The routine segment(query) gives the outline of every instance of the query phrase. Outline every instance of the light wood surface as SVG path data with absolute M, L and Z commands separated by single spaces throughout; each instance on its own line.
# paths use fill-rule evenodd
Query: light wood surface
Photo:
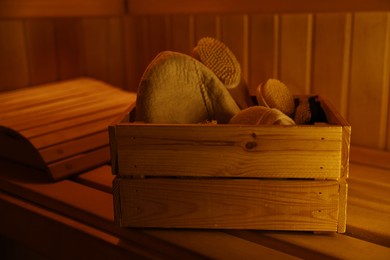
M 390 254 L 389 244 L 388 209 L 382 206 L 385 201 L 372 204 L 375 198 L 371 196 L 360 196 L 363 200 L 359 206 L 352 202 L 348 205 L 347 230 L 346 234 L 329 234 L 316 235 L 304 232 L 283 232 L 240 230 L 196 230 L 180 229 L 176 230 L 168 229 L 126 229 L 115 227 L 113 221 L 112 195 L 110 194 L 112 177 L 110 167 L 106 166 L 87 172 L 72 180 L 65 180 L 55 183 L 45 183 L 33 170 L 3 162 L 1 168 L 0 190 L 7 191 L 8 196 L 15 196 L 27 198 L 29 202 L 24 201 L 22 206 L 15 198 L 9 199 L 1 196 L 1 205 L 8 205 L 3 209 L 18 208 L 27 205 L 31 207 L 44 206 L 49 213 L 54 211 L 62 217 L 67 216 L 73 221 L 66 224 L 74 230 L 63 237 L 70 238 L 81 222 L 85 228 L 89 227 L 99 231 L 91 234 L 101 240 L 100 235 L 107 234 L 124 242 L 116 245 L 116 250 L 123 250 L 133 252 L 131 248 L 125 248 L 123 243 L 128 243 L 139 249 L 147 250 L 151 254 L 168 257 L 170 256 L 222 258 L 235 257 L 257 258 L 259 254 L 263 256 L 273 256 L 279 259 L 287 259 L 292 257 L 325 259 L 332 257 L 347 259 L 351 258 L 358 259 L 368 257 L 379 259 L 387 259 Z M 359 196 L 360 191 L 366 190 L 374 196 L 389 198 L 389 188 L 381 189 L 385 194 L 376 194 L 377 186 L 372 184 L 373 179 L 378 180 L 381 186 L 389 184 L 387 170 L 352 163 L 351 168 L 350 199 Z M 40 225 L 30 225 L 37 222 L 39 218 L 33 218 L 24 211 L 10 211 L 15 213 L 8 223 L 7 227 L 0 225 L 2 232 L 31 246 L 39 252 L 47 252 L 51 244 L 58 244 L 57 236 L 51 236 L 46 244 L 30 244 L 35 241 L 30 240 L 27 235 L 28 227 L 32 228 Z M 21 223 L 30 223 L 25 229 L 14 229 L 17 227 L 21 228 Z M 57 255 L 63 251 L 57 249 L 48 255 Z M 360 184 L 354 188 L 356 178 L 360 178 Z M 81 255 L 84 251 L 82 247 L 78 252 L 73 254 Z M 44 218 L 47 227 L 50 218 Z M 44 232 L 32 232 L 43 236 Z M 99 247 L 95 247 L 95 251 L 100 252 Z M 57 235 L 62 234 L 58 228 Z M 41 212 L 37 217 L 42 216 Z M 88 251 L 88 247 L 83 248 Z
M 57 180 L 103 164 L 109 161 L 108 135 L 107 128 L 114 118 L 135 101 L 135 94 L 126 92 L 99 81 L 86 78 L 80 78 L 63 82 L 6 92 L 0 95 L 2 113 L 0 115 L 0 121 L 3 146 L 0 153 L 3 157 L 30 165 L 46 171 L 52 179 Z
M 264 0 L 242 0 L 239 5 L 235 0 L 220 1 L 222 0 L 212 0 L 188 1 L 184 2 L 176 0 L 170 0 L 162 2 L 155 0 L 128 0 L 128 9 L 131 14 L 161 14 L 184 13 L 188 14 L 195 13 L 263 13 L 286 12 L 329 12 L 352 11 L 367 11 L 390 10 L 390 5 L 388 1 L 384 0 L 376 0 L 369 2 L 363 0 L 353 1 L 348 0 L 332 1 L 319 0 L 314 2 L 305 0 L 287 1 L 289 0 L 276 0 L 272 1 Z
M 333 231 L 337 231 L 338 219 L 339 212 L 338 207 L 342 204 L 339 198 L 339 184 L 335 181 L 300 181 L 264 180 L 200 179 L 175 179 L 161 178 L 131 179 L 119 178 L 114 181 L 114 190 L 118 190 L 118 194 L 114 194 L 114 199 L 120 208 L 119 225 L 126 227 L 155 227 L 241 229 Z
M 248 84 L 252 92 L 261 83 L 271 77 L 286 79 L 292 83 L 295 91 L 317 94 L 325 97 L 333 103 L 338 111 L 353 125 L 354 131 L 352 143 L 374 149 L 388 150 L 389 144 L 389 83 L 389 11 L 385 9 L 372 12 L 357 12 L 352 9 L 334 13 L 325 12 L 315 13 L 309 11 L 301 13 L 287 13 L 283 12 L 262 14 L 248 13 L 235 14 L 227 13 L 217 13 L 138 15 L 128 15 L 121 17 L 45 18 L 35 19 L 1 19 L 0 24 L 1 43 L 0 78 L 0 90 L 4 91 L 33 85 L 32 80 L 66 79 L 88 74 L 111 84 L 131 90 L 136 91 L 141 76 L 149 62 L 159 51 L 168 49 L 189 54 L 201 36 L 211 36 L 227 42 L 242 63 L 243 72 L 248 78 Z M 46 55 L 49 66 L 44 64 L 44 56 L 38 56 L 38 53 Z M 36 68 L 35 64 L 42 64 L 41 68 Z M 48 49 L 47 54 L 43 53 L 42 49 Z
M 115 129 L 116 137 L 112 141 L 116 142 L 119 174 L 124 175 L 194 176 L 246 177 L 297 178 L 321 178 L 338 179 L 340 175 L 341 153 L 341 127 L 275 127 L 229 126 L 219 125 L 215 126 L 193 125 L 184 126 L 176 125 L 118 124 Z

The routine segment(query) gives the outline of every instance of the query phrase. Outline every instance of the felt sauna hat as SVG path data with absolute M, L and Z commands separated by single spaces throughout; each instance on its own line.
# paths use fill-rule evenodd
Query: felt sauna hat
M 148 66 L 142 76 L 138 90 L 136 104 L 136 120 L 148 123 L 198 123 L 215 120 L 219 123 L 228 123 L 231 117 L 238 113 L 240 110 L 222 83 L 211 70 L 197 60 L 187 55 L 170 51 L 165 51 L 158 54 Z

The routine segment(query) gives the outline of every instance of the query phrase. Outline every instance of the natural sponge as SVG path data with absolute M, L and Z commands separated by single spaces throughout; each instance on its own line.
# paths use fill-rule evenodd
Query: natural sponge
M 284 114 L 279 110 L 274 108 L 269 108 L 262 106 L 253 106 L 248 108 L 241 111 L 230 119 L 229 124 L 239 124 L 260 125 L 295 125 L 294 121 L 289 117 Z
M 201 62 L 213 72 L 222 82 L 228 90 L 240 108 L 245 108 L 252 105 L 248 89 L 243 79 L 240 65 L 234 54 L 225 44 L 218 40 L 210 37 L 204 37 L 199 40 L 196 47 L 193 50 L 193 56 Z
M 259 85 L 256 92 L 256 97 L 259 104 L 270 108 L 274 108 L 278 109 L 289 117 L 293 117 L 295 111 L 295 107 L 294 98 L 292 94 L 286 85 L 282 82 L 276 79 L 268 79 L 267 81 Z
M 216 77 L 214 73 L 204 65 L 190 56 L 172 51 L 165 51 L 158 54 L 148 66 L 143 75 L 140 82 L 137 95 L 136 108 L 136 120 L 148 123 L 197 123 L 215 120 L 219 123 L 226 123 L 240 110 L 220 80 Z

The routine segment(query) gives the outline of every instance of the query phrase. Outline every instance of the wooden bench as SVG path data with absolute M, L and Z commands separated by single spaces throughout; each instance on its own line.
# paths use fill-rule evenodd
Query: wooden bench
M 26 254 L 59 259 L 79 258 L 112 259 L 128 259 L 132 256 L 140 258 L 177 258 L 190 259 L 203 258 L 250 259 L 267 258 L 286 259 L 297 258 L 390 259 L 390 172 L 390 153 L 357 147 L 352 147 L 351 152 L 347 222 L 346 234 L 314 234 L 310 232 L 282 232 L 243 230 L 128 229 L 115 226 L 111 188 L 113 178 L 110 166 L 103 163 L 95 168 L 87 167 L 80 170 L 80 174 L 72 177 L 61 175 L 62 180 L 50 183 L 39 170 L 0 159 L 0 236 L 2 236 L 0 248 L 0 259 L 4 255 L 12 259 L 22 256 L 19 249 L 30 250 L 38 254 Z M 199 1 L 186 1 L 185 6 L 176 0 L 163 1 L 155 0 L 59 0 L 54 2 L 49 0 L 16 0 L 0 2 L 0 17 L 7 19 L 39 17 L 112 16 L 131 14 L 211 13 L 233 13 L 318 12 L 329 11 L 338 12 L 390 10 L 389 0 L 360 1 L 342 0 L 330 3 L 325 1 L 290 1 L 248 0 L 240 1 L 240 10 L 237 9 L 237 1 L 208 1 L 213 4 L 199 4 Z M 0 116 L 5 114 L 0 109 Z
M 351 167 L 347 221 L 347 232 L 343 234 L 313 234 L 309 232 L 283 232 L 240 230 L 206 230 L 130 229 L 120 228 L 114 225 L 114 216 L 111 189 L 112 176 L 110 166 L 105 165 L 71 178 L 53 183 L 47 183 L 40 173 L 29 168 L 7 162 L 1 161 L 0 197 L 1 219 L 0 231 L 2 235 L 38 252 L 43 255 L 56 258 L 79 257 L 97 257 L 112 256 L 116 258 L 125 258 L 132 255 L 150 258 L 168 258 L 177 257 L 196 258 L 200 257 L 221 258 L 254 258 L 261 256 L 280 258 L 324 258 L 331 257 L 354 259 L 365 257 L 373 259 L 387 259 L 390 255 L 390 185 L 388 177 L 390 170 L 363 165 L 352 162 Z
M 120 228 L 114 224 L 114 217 L 112 187 L 113 176 L 107 158 L 97 166 L 92 166 L 73 172 L 68 172 L 69 176 L 53 183 L 40 169 L 0 159 L 0 234 L 8 239 L 35 251 L 42 255 L 55 258 L 92 257 L 97 259 L 111 257 L 118 259 L 134 256 L 146 258 L 241 258 L 252 259 L 262 256 L 277 258 L 354 258 L 368 257 L 373 259 L 388 258 L 390 254 L 390 175 L 389 153 L 353 147 L 351 153 L 347 222 L 347 230 L 345 234 L 314 234 L 310 232 L 283 232 L 244 230 L 170 229 L 134 229 Z M 62 144 L 72 140 L 73 136 L 52 134 L 62 130 L 49 122 L 40 122 L 37 127 L 32 124 L 30 130 L 23 130 L 22 123 L 16 124 L 17 118 L 23 123 L 23 111 L 10 109 L 1 111 L 2 124 L 9 123 L 9 127 L 15 127 L 24 134 L 37 128 L 49 130 L 40 133 L 41 139 L 45 141 L 45 136 L 50 136 L 50 145 Z M 50 115 L 50 111 L 34 108 L 43 106 L 33 96 L 20 94 L 28 90 L 19 90 L 13 93 L 4 93 L 1 97 L 11 106 L 10 95 L 17 95 L 22 98 L 14 102 L 13 106 L 20 108 L 21 100 L 31 99 L 26 112 L 37 111 Z M 81 90 L 83 85 L 101 90 L 108 86 L 104 83 L 84 78 L 67 82 L 67 87 Z M 58 83 L 49 85 L 46 95 L 52 101 L 55 91 L 60 91 L 63 96 L 58 102 L 70 102 L 65 96 L 63 89 L 57 90 L 65 83 Z M 130 96 L 119 100 L 123 110 L 134 102 L 134 94 L 126 93 Z M 72 129 L 79 126 L 72 116 L 69 122 L 65 116 L 55 124 L 65 124 Z M 79 134 L 75 140 L 80 140 L 103 130 L 98 127 L 87 135 Z M 85 156 L 84 160 L 90 161 L 102 159 Z M 85 95 L 83 100 L 91 100 L 91 96 Z M 83 158 L 84 154 L 76 154 L 77 158 Z M 56 104 L 44 103 L 44 107 Z M 25 137 L 34 139 L 34 135 Z M 121 112 L 116 109 L 113 114 Z M 34 92 L 35 87 L 28 92 Z M 16 116 L 13 121 L 11 115 Z M 107 117 L 104 112 L 103 119 Z

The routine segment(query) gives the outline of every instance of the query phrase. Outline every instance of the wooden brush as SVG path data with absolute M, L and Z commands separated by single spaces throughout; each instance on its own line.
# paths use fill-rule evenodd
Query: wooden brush
M 259 104 L 270 108 L 274 108 L 278 109 L 282 112 L 288 116 L 292 118 L 294 114 L 295 110 L 295 106 L 294 99 L 292 94 L 286 85 L 280 81 L 276 79 L 268 79 L 267 81 L 259 85 L 256 92 L 256 97 Z
M 253 105 L 249 93 L 247 86 L 241 75 L 241 67 L 235 56 L 229 48 L 223 43 L 211 37 L 205 37 L 200 39 L 197 45 L 193 50 L 193 56 L 201 62 L 212 71 L 214 72 L 216 76 L 220 79 L 241 109 L 246 108 Z

